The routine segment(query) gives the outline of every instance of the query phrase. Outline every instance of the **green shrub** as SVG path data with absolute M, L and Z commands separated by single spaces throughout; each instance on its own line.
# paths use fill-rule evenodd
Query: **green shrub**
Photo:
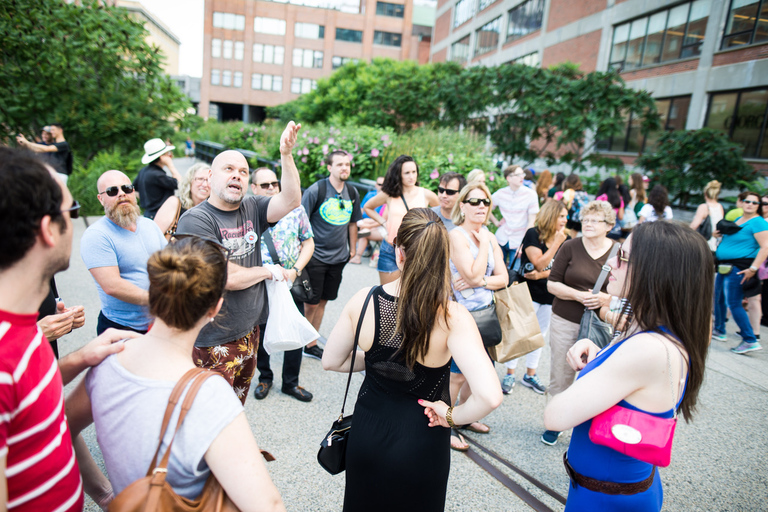
M 101 152 L 91 159 L 86 168 L 76 164 L 73 172 L 68 181 L 68 186 L 74 198 L 81 203 L 81 216 L 99 216 L 104 214 L 103 208 L 98 200 L 96 183 L 101 174 L 109 170 L 120 170 L 126 174 L 133 180 L 139 170 L 143 167 L 140 161 L 143 152 L 136 152 L 129 156 L 116 150 Z

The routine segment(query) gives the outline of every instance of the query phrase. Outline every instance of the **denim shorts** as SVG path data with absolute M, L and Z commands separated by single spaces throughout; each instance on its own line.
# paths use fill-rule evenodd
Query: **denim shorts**
M 394 246 L 385 240 L 382 240 L 379 255 L 377 270 L 384 273 L 391 273 L 399 270 L 396 263 L 395 252 Z

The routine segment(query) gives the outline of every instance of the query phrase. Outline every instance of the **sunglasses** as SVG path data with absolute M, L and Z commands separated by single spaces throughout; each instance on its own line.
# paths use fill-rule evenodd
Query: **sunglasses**
M 103 191 L 98 194 L 105 194 L 111 197 L 117 196 L 120 189 L 126 194 L 130 194 L 135 191 L 135 187 L 132 185 L 123 185 L 119 186 L 114 186 L 108 187 Z
M 70 218 L 73 219 L 78 219 L 79 217 L 79 211 L 81 207 L 81 206 L 78 201 L 74 201 L 72 206 L 71 207 L 67 209 L 61 210 L 61 213 L 68 212 L 70 213 Z
M 743 204 L 760 205 L 761 203 L 762 202 L 747 200 L 743 200 L 742 202 Z M 763 203 L 761 204 L 766 204 L 764 203 Z
M 444 193 L 447 195 L 452 196 L 458 193 L 460 191 L 458 190 L 448 189 L 438 186 L 438 193 Z
M 468 199 L 464 199 L 463 203 L 467 203 L 474 207 L 478 206 L 482 203 L 484 206 L 489 207 L 491 203 L 491 200 L 486 198 L 480 199 L 482 198 L 472 198 Z
M 618 253 L 617 260 L 617 269 L 621 269 L 621 263 L 623 262 L 628 263 L 629 261 L 628 257 L 626 253 L 623 248 L 620 248 Z
M 280 184 L 277 180 L 273 182 L 263 183 L 257 185 L 261 188 L 261 189 L 266 190 L 272 187 L 276 188 L 280 188 Z
M 222 252 L 225 257 L 224 285 L 226 285 L 227 279 L 227 269 L 230 258 L 231 250 L 215 240 L 197 235 L 191 234 L 174 234 L 169 241 L 172 244 L 179 242 L 185 239 L 199 240 L 204 242 L 210 246 Z

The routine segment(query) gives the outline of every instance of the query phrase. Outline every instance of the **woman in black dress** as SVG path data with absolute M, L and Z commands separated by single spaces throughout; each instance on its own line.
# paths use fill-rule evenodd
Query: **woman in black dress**
M 429 428 L 470 423 L 481 419 L 502 403 L 501 389 L 472 317 L 463 306 L 449 301 L 450 287 L 448 234 L 438 216 L 429 209 L 413 208 L 405 215 L 395 238 L 396 262 L 402 273 L 400 279 L 376 288 L 365 310 L 354 371 L 367 370 L 359 393 L 347 449 L 345 512 L 387 510 L 443 511 L 450 461 L 449 428 Z M 323 358 L 324 369 L 342 372 L 349 371 L 356 327 L 369 289 L 362 289 L 349 301 L 328 340 Z M 449 409 L 449 371 L 451 356 L 457 362 L 472 390 L 471 398 L 459 406 Z

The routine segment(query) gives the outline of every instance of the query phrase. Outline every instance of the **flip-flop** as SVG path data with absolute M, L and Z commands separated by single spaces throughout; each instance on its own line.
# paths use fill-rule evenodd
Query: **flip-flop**
M 487 427 L 487 430 L 482 430 L 472 426 L 474 424 L 469 424 L 458 426 L 458 428 L 468 430 L 468 431 L 480 434 L 488 434 L 490 431 L 490 427 L 486 425 L 479 422 L 474 423 L 478 423 Z
M 451 444 L 451 449 L 461 452 L 465 452 L 469 449 L 469 445 L 468 445 L 463 437 L 455 429 L 451 429 L 451 438 L 456 437 L 460 442 L 465 444 L 467 446 L 460 448 L 456 447 Z

